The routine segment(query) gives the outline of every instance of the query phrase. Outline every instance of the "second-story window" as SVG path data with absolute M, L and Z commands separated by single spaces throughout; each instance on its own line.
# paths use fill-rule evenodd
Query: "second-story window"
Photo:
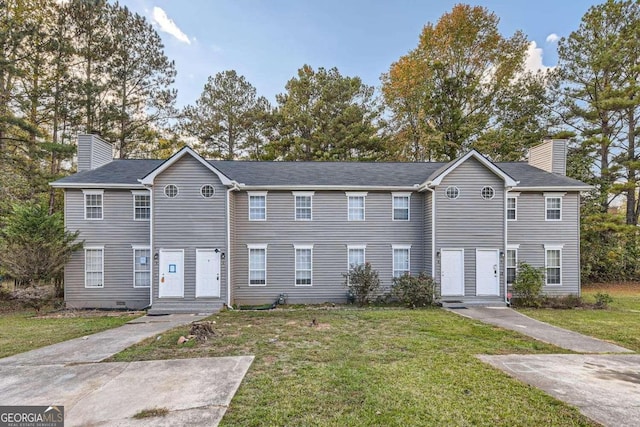
M 393 201 L 393 221 L 409 221 L 410 217 L 410 193 L 392 193 Z
M 252 192 L 248 192 L 249 204 L 249 221 L 266 221 L 266 200 L 267 194 L 266 192 L 258 193 Z
M 365 200 L 367 193 L 346 193 L 348 200 L 348 221 L 365 221 Z
M 86 220 L 103 220 L 103 190 L 83 190 L 84 200 L 84 206 L 85 216 L 84 216 Z
M 150 220 L 150 212 L 151 208 L 150 203 L 150 196 L 148 191 L 134 191 L 133 196 L 134 220 Z
M 545 217 L 546 221 L 558 221 L 562 220 L 562 195 L 556 194 L 551 193 L 551 194 L 548 193 L 544 195 L 545 197 Z
M 314 194 L 313 192 L 293 192 L 294 197 L 295 201 L 295 221 L 312 221 L 312 198 Z

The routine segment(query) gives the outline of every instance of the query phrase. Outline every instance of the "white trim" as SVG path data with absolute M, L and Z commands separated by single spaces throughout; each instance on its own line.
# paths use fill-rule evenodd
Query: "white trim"
M 267 249 L 268 245 L 269 244 L 247 244 L 247 249 Z
M 132 194 L 137 195 L 149 195 L 150 193 L 151 192 L 147 189 L 141 189 L 143 190 L 137 189 L 133 189 L 131 190 L 130 190 Z
M 521 244 L 507 244 L 506 247 L 508 249 L 515 249 L 515 250 L 519 249 L 520 245 Z
M 572 192 L 589 191 L 593 190 L 595 188 L 592 186 L 560 186 L 556 187 L 552 186 L 544 186 L 534 187 L 536 186 L 528 187 L 517 187 L 517 186 L 513 188 L 522 192 L 528 191 L 537 192 L 542 192 L 547 191 L 551 192 L 558 191 Z
M 503 296 L 505 303 L 509 304 L 508 297 L 507 270 L 506 255 L 506 250 L 508 247 L 508 222 L 517 220 L 517 207 L 518 203 L 517 198 L 521 193 L 516 193 L 515 197 L 514 197 L 516 205 L 515 214 L 515 220 L 509 220 L 507 216 L 508 211 L 507 208 L 508 200 L 510 196 L 510 189 L 506 190 L 504 193 L 503 198 L 504 206 L 505 210 L 503 218 L 503 243 L 505 251 L 504 254 L 504 261 L 502 266 L 503 270 L 504 283 L 503 281 L 504 292 Z M 499 256 L 499 264 L 502 260 L 502 257 Z
M 518 209 L 518 196 L 514 196 L 509 193 L 506 193 L 505 206 L 505 216 L 508 222 L 509 221 L 517 221 L 518 213 L 517 215 Z M 513 209 L 515 214 L 513 219 L 509 218 L 508 215 L 509 210 L 508 201 L 509 199 L 513 199 L 515 202 L 515 208 Z M 517 193 L 518 195 L 521 193 Z
M 499 274 L 500 264 L 500 250 L 493 248 L 484 248 L 480 247 L 475 249 L 475 296 L 481 297 L 484 296 L 499 296 L 500 290 L 500 278 Z M 496 275 L 497 286 L 497 290 L 498 294 L 478 294 L 478 284 L 479 280 L 478 275 L 478 251 L 491 252 L 495 254 L 495 259 L 497 259 L 496 270 L 494 270 Z M 506 275 L 505 277 L 505 283 L 506 281 Z M 506 261 L 504 264 L 506 265 Z
M 562 221 L 562 216 L 563 197 L 561 196 L 566 193 L 544 193 L 544 197 L 545 201 L 544 206 L 544 217 L 546 222 L 557 222 Z M 559 199 L 560 203 L 559 209 L 552 209 L 555 210 L 559 210 L 560 217 L 556 219 L 552 219 L 548 218 L 548 201 L 551 199 Z
M 230 193 L 234 190 L 234 186 L 226 191 L 226 229 L 227 239 L 226 252 L 227 250 L 225 266 L 227 274 L 227 307 L 231 307 L 231 267 L 232 263 L 231 244 L 231 235 L 230 237 L 231 230 L 230 207 Z M 223 260 L 221 258 L 221 265 Z
M 435 198 L 436 193 L 435 190 L 428 187 L 424 187 L 431 193 L 432 200 L 431 201 L 431 263 L 431 277 L 435 278 L 436 266 L 436 253 L 435 246 L 436 248 L 435 239 L 435 211 L 436 205 L 435 201 L 436 197 Z
M 133 288 L 138 289 L 150 289 L 152 282 L 152 275 L 153 259 L 150 248 L 149 246 L 132 245 L 133 265 Z M 136 258 L 135 254 L 137 250 L 149 250 L 149 255 L 147 261 L 149 267 L 149 286 L 136 286 Z M 139 272 L 144 272 L 143 270 Z
M 392 249 L 411 249 L 412 245 L 410 244 L 392 244 Z
M 169 183 L 170 184 L 166 184 L 163 188 L 163 195 L 167 198 L 171 199 L 175 199 L 180 193 L 180 191 L 179 186 L 175 184 Z M 168 196 L 167 193 L 167 188 L 170 186 L 172 186 L 176 188 L 176 192 L 175 196 Z
M 545 270 L 545 286 L 554 287 L 558 287 L 562 286 L 563 260 L 563 245 L 556 245 L 552 244 L 550 245 L 544 244 Z M 559 268 L 560 283 L 549 284 L 547 275 L 548 263 L 548 251 L 552 251 L 551 250 L 559 252 L 559 267 L 551 267 L 554 268 Z
M 407 257 L 408 268 L 407 272 L 411 275 L 411 245 L 407 245 L 403 244 L 397 245 L 393 244 L 395 245 L 392 245 L 392 278 L 400 277 L 402 276 L 396 276 L 395 274 L 396 270 L 395 257 L 395 251 L 397 250 L 408 251 L 408 259 Z
M 147 190 L 131 190 L 132 195 L 133 213 L 133 220 L 136 221 L 150 221 L 151 211 L 151 191 Z M 136 218 L 136 197 L 138 197 L 139 196 L 148 196 L 149 198 L 149 218 L 143 219 L 145 218 Z
M 481 190 L 480 189 L 481 198 L 484 200 L 493 200 L 495 197 L 495 193 L 496 195 L 495 189 L 491 186 L 483 186 Z M 483 193 L 485 189 L 490 189 L 491 191 L 491 197 L 487 198 L 483 196 L 485 195 Z
M 367 192 L 344 192 L 348 200 L 347 207 L 347 221 L 352 222 L 358 222 L 362 221 L 362 222 L 366 221 L 366 202 Z M 362 210 L 362 219 L 350 219 L 350 212 L 351 206 L 350 208 L 349 202 L 351 198 L 362 198 L 363 203 Z M 358 208 L 353 208 L 360 210 L 359 206 Z
M 351 271 L 352 266 L 351 268 L 350 257 L 350 251 L 352 250 L 356 251 L 357 250 L 362 250 L 363 252 L 363 263 L 366 263 L 366 245 L 347 245 L 347 271 Z
M 248 212 L 247 210 L 248 217 L 248 221 L 267 221 L 267 191 L 262 192 L 258 192 L 248 191 L 247 194 L 247 204 Z M 264 218 L 254 219 L 251 218 L 251 197 L 264 197 Z
M 185 155 L 189 154 L 209 170 L 218 176 L 223 185 L 229 186 L 235 183 L 227 177 L 198 154 L 194 150 L 187 146 L 185 146 L 180 150 L 143 178 L 138 181 L 144 185 L 153 185 L 155 178 Z
M 199 192 L 202 198 L 205 199 L 211 199 L 215 196 L 216 192 L 215 187 L 213 184 L 204 184 L 200 187 L 200 191 Z M 213 189 L 213 193 L 211 196 L 207 197 L 204 196 L 203 191 L 204 187 L 208 187 L 207 186 L 212 188 Z
M 158 253 L 159 253 L 158 266 L 159 262 L 162 257 L 162 252 L 181 252 L 182 256 L 182 294 L 179 296 L 165 296 L 161 297 L 159 292 L 160 282 L 160 273 L 158 276 L 158 298 L 184 298 L 185 288 L 185 277 L 184 273 L 185 265 L 185 248 L 174 248 L 168 247 L 170 248 L 159 248 Z M 159 270 L 159 265 L 158 269 Z
M 298 245 L 294 244 L 294 287 L 313 287 L 313 245 Z M 298 277 L 297 276 L 297 249 L 304 250 L 311 250 L 311 266 L 309 271 L 311 272 L 311 277 L 310 284 L 297 284 Z M 308 270 L 303 270 L 306 271 Z
M 454 185 L 450 185 L 446 187 L 444 193 L 446 199 L 449 200 L 457 200 L 460 196 L 461 191 L 460 191 L 459 187 L 458 187 Z M 448 193 L 449 189 L 455 189 L 456 191 L 456 196 L 454 197 L 449 197 Z
M 84 249 L 84 289 L 100 289 L 104 288 L 104 280 L 105 276 L 104 267 L 104 261 L 105 255 L 104 246 L 86 246 L 82 249 Z M 87 286 L 87 250 L 101 250 L 101 270 L 102 278 L 100 286 Z
M 308 222 L 313 220 L 313 197 L 315 192 L 301 192 L 291 191 L 294 198 L 294 221 Z M 297 203 L 297 197 L 308 197 L 310 200 L 310 207 L 311 213 L 310 218 L 297 218 L 297 211 L 298 210 Z M 303 209 L 308 209 L 304 207 Z
M 547 249 L 551 250 L 558 250 L 558 249 L 562 250 L 564 246 L 564 244 L 545 244 L 543 245 L 546 251 Z
M 249 287 L 263 287 L 267 286 L 267 256 L 268 258 L 267 249 L 268 244 L 247 244 L 247 249 L 248 261 L 247 266 L 248 270 L 247 283 Z M 264 276 L 265 284 L 251 284 L 251 250 L 264 250 Z
M 357 245 L 348 244 L 347 247 L 347 249 L 366 249 L 367 245 L 365 244 L 355 244 Z
M 368 192 L 358 192 L 346 191 L 345 194 L 348 197 L 366 197 L 368 194 Z
M 153 232 L 154 228 L 153 215 L 153 188 L 149 188 L 150 198 L 150 212 L 149 235 L 149 246 L 153 264 L 151 270 L 151 285 L 149 293 L 149 307 L 151 307 L 153 302 L 153 290 L 154 276 L 153 278 L 154 269 L 156 266 L 155 253 L 153 247 Z M 159 255 L 158 257 L 158 272 L 159 270 Z M 158 293 L 159 291 L 159 280 L 158 282 Z
M 508 269 L 511 268 L 515 268 L 515 272 L 514 279 L 516 276 L 517 278 L 519 245 L 508 245 L 506 250 L 505 253 L 505 284 L 508 285 L 510 284 L 513 285 L 513 281 L 512 283 L 508 283 Z M 515 251 L 515 266 L 513 267 L 509 267 L 508 262 L 508 251 Z
M 393 192 L 391 193 L 393 197 L 411 197 L 412 193 L 413 192 Z
M 519 192 L 507 191 L 508 198 L 509 197 L 514 197 L 516 198 L 520 196 L 521 194 L 521 192 Z
M 473 157 L 495 174 L 504 180 L 506 187 L 515 187 L 518 182 L 485 157 L 475 150 L 471 150 L 466 154 L 453 162 L 442 172 L 432 180 L 426 182 L 433 186 L 439 185 L 446 176 L 471 157 Z
M 82 188 L 93 189 L 143 189 L 148 188 L 141 184 L 132 183 L 128 184 L 106 183 L 63 183 L 53 182 L 48 184 L 54 188 L 84 189 Z
M 411 217 L 411 192 L 391 192 L 392 198 L 392 221 L 405 222 L 410 221 Z M 395 207 L 394 203 L 396 198 L 407 198 L 408 202 L 407 211 L 407 219 L 395 219 Z
M 439 249 L 440 255 L 440 280 L 439 284 L 442 291 L 442 267 L 443 251 L 454 251 L 461 252 L 462 256 L 461 261 L 462 261 L 461 270 L 462 294 L 444 295 L 442 296 L 447 297 L 453 297 L 466 296 L 465 277 L 465 248 L 454 248 L 442 247 Z
M 100 221 L 104 219 L 104 205 L 105 205 L 104 201 L 105 199 L 104 194 L 104 190 L 102 189 L 91 190 L 87 189 L 82 189 L 83 196 L 83 200 L 84 220 L 95 221 Z M 87 203 L 86 203 L 88 195 L 100 195 L 101 197 L 100 209 L 101 215 L 99 218 L 87 218 Z M 96 205 L 92 207 L 97 207 Z
M 566 192 L 544 192 L 543 195 L 546 198 L 550 197 L 555 198 L 561 198 L 565 196 L 566 194 Z
M 382 191 L 419 191 L 419 185 L 417 184 L 413 186 L 384 186 L 362 185 L 251 185 L 239 184 L 239 189 L 245 191 L 252 190 L 287 190 L 291 191 L 326 190 L 363 192 L 361 190 Z

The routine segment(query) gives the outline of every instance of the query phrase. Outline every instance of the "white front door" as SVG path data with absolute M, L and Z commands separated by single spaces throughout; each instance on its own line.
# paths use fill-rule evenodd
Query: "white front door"
M 499 251 L 492 249 L 476 249 L 476 295 L 481 296 L 499 296 Z
M 441 252 L 441 296 L 464 296 L 464 249 L 443 249 Z
M 220 297 L 220 253 L 212 249 L 196 249 L 196 297 Z
M 182 249 L 176 250 L 161 249 L 159 252 L 159 297 L 184 297 L 184 252 Z

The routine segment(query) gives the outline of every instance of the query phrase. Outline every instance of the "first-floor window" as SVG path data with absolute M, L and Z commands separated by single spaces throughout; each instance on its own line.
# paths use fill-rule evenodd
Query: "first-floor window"
M 350 270 L 365 263 L 365 246 L 348 246 L 348 266 L 349 270 Z
M 101 247 L 87 247 L 85 250 L 85 288 L 100 288 L 104 287 L 103 255 L 104 249 Z
M 266 255 L 267 249 L 266 245 L 248 245 L 249 255 L 249 285 L 256 285 L 254 286 L 266 285 Z
M 404 275 L 410 273 L 410 246 L 393 246 L 393 277 L 398 278 Z
M 312 286 L 312 254 L 313 250 L 312 247 L 305 247 L 295 246 L 295 286 Z
M 546 285 L 561 285 L 561 248 L 546 248 L 545 262 L 546 276 Z
M 513 284 L 515 280 L 517 273 L 517 249 L 507 249 L 506 254 L 506 260 L 507 276 L 506 278 L 507 284 Z
M 134 287 L 150 287 L 151 281 L 151 274 L 150 249 L 148 248 L 133 248 L 134 258 Z

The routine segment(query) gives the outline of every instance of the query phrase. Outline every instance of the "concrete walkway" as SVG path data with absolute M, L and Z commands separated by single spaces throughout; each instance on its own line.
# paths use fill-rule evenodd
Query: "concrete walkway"
M 580 353 L 633 353 L 633 351 L 611 343 L 561 328 L 533 319 L 509 308 L 503 307 L 467 307 L 465 308 L 447 309 L 450 311 L 465 317 L 513 330 L 536 339 L 562 348 Z
M 253 360 L 253 356 L 184 359 L 134 362 L 96 363 L 144 339 L 203 318 L 195 315 L 171 315 L 167 316 L 146 316 L 117 328 L 5 358 L 0 360 L 0 405 L 62 405 L 65 411 L 65 426 L 171 426 L 178 425 L 201 426 L 215 426 L 219 423 Z M 161 408 L 169 411 L 166 416 L 138 420 L 131 418 L 140 411 Z

